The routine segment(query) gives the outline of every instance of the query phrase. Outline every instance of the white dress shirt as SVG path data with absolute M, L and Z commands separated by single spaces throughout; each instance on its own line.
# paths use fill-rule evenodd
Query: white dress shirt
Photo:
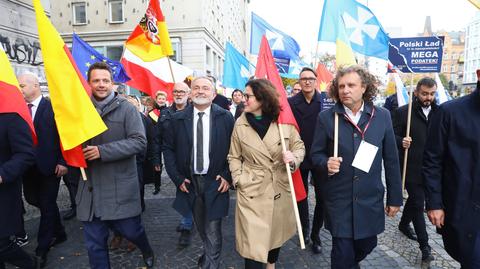
M 193 130 L 193 146 L 194 150 L 193 154 L 194 174 L 205 174 L 208 172 L 209 164 L 209 157 L 210 135 L 210 120 L 211 106 L 203 111 L 201 111 L 194 107 Z M 202 116 L 203 130 L 203 171 L 197 171 L 196 162 L 196 157 L 197 147 L 196 149 L 197 141 L 197 122 L 199 117 L 197 113 L 202 112 L 206 113 Z
M 344 105 L 343 104 L 346 113 L 349 118 L 356 124 L 358 124 L 358 122 L 360 119 L 364 109 L 364 103 L 362 103 L 362 105 L 360 109 L 356 114 L 357 115 L 353 115 L 353 113 L 349 108 Z
M 431 106 L 427 107 L 422 107 L 422 110 L 426 118 L 428 119 L 429 114 L 431 110 Z
M 30 104 L 34 105 L 31 107 L 32 115 L 32 122 L 35 118 L 36 112 L 38 108 L 40 102 L 42 98 L 42 95 L 41 95 L 35 99 L 35 100 L 30 103 Z M 27 104 L 28 106 L 28 103 Z

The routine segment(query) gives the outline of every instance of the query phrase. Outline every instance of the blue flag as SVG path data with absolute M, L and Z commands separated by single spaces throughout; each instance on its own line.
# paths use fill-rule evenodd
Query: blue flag
M 323 8 L 318 38 L 318 41 L 323 41 L 336 42 L 338 36 L 343 29 L 340 27 L 345 27 L 345 33 L 351 46 L 352 50 L 359 53 L 367 56 L 371 56 L 383 59 L 388 59 L 388 46 L 389 38 L 378 20 L 369 8 L 361 4 L 354 0 L 325 0 Z M 343 24 L 339 23 L 339 18 L 342 19 Z
M 251 72 L 252 66 L 248 60 L 239 52 L 233 47 L 231 43 L 227 42 L 226 47 L 224 69 L 223 85 L 227 87 L 232 88 L 243 89 L 250 76 L 252 76 L 254 72 Z
M 108 64 L 111 68 L 113 72 L 113 81 L 118 82 L 124 83 L 130 79 L 120 62 L 111 60 L 104 56 L 96 50 L 74 33 L 73 35 L 72 50 L 72 55 L 77 65 L 80 72 L 87 81 L 87 73 L 89 66 L 96 62 L 102 61 Z
M 259 49 L 262 36 L 265 35 L 268 41 L 272 51 L 274 58 L 280 58 L 285 59 L 298 58 L 300 47 L 295 39 L 279 30 L 275 28 L 269 24 L 259 16 L 252 12 L 251 30 L 250 49 L 250 53 L 256 55 L 258 54 Z

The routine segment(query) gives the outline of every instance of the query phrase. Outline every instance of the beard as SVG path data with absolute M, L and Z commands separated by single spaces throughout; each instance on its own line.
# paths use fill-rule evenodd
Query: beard
M 174 101 L 175 104 L 181 105 L 185 104 L 188 100 L 188 97 L 183 97 L 185 98 L 175 98 Z
M 426 108 L 430 107 L 433 102 L 435 102 L 435 99 L 434 99 L 430 101 L 421 101 L 421 100 L 417 98 L 417 101 L 420 106 L 424 108 Z
M 193 97 L 192 100 L 193 103 L 199 105 L 206 105 L 212 102 L 211 101 L 209 98 L 203 97 Z

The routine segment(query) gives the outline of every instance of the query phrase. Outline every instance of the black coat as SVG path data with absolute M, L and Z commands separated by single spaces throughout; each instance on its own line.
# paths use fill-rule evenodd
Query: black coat
M 22 194 L 21 190 L 22 182 L 21 177 L 27 168 L 34 163 L 34 156 L 31 132 L 29 127 L 25 121 L 16 113 L 0 113 L 0 176 L 2 180 L 0 187 L 0 238 L 4 238 L 19 233 L 23 228 L 22 213 L 23 209 L 22 204 Z
M 461 262 L 468 262 L 471 258 L 474 242 L 480 230 L 480 90 L 478 87 L 472 94 L 451 101 L 441 105 L 437 114 L 431 120 L 428 132 L 428 143 L 425 150 L 423 166 L 423 172 L 426 194 L 426 210 L 445 209 L 445 226 L 440 231 L 443 236 L 445 248 L 452 257 Z
M 406 176 L 406 182 L 421 184 L 423 181 L 422 174 L 421 176 L 424 149 L 427 142 L 427 130 L 429 121 L 437 111 L 438 107 L 435 103 L 432 103 L 428 120 L 422 110 L 421 106 L 415 98 L 415 100 L 412 105 L 412 110 L 410 132 L 410 137 L 413 139 L 408 153 Z M 402 145 L 402 141 L 406 134 L 408 113 L 408 103 L 392 112 L 391 111 L 394 131 L 399 154 L 400 167 L 403 167 L 404 154 L 405 150 Z
M 60 141 L 54 117 L 54 113 L 52 107 L 51 102 L 43 97 L 42 98 L 35 114 L 34 123 L 35 130 L 38 140 L 38 144 L 35 150 L 36 165 L 31 168 L 38 170 L 43 176 L 50 176 L 55 174 L 55 169 L 57 164 L 66 165 L 61 152 L 60 145 Z
M 192 211 L 195 194 L 193 185 L 189 184 L 189 193 L 182 192 L 178 187 L 183 183 L 185 179 L 191 179 L 193 174 L 192 153 L 193 155 L 193 105 L 176 113 L 172 114 L 171 119 L 167 120 L 165 124 L 163 139 L 163 153 L 166 171 L 171 179 L 177 187 L 176 197 L 173 206 L 180 214 L 185 215 Z M 218 192 L 220 181 L 215 180 L 217 175 L 221 176 L 231 183 L 231 176 L 228 165 L 227 156 L 229 151 L 231 135 L 233 130 L 234 120 L 230 112 L 212 103 L 211 109 L 210 128 L 210 153 L 209 151 L 210 165 L 205 180 L 205 192 L 204 196 L 207 215 L 207 220 L 214 220 L 227 216 L 229 204 L 229 196 L 228 192 L 222 193 Z
M 217 105 L 221 107 L 226 110 L 229 110 L 230 106 L 230 102 L 227 97 L 223 96 L 224 95 L 217 94 L 213 100 L 212 102 Z
M 323 173 L 321 182 L 326 211 L 326 227 L 334 237 L 361 239 L 377 235 L 384 231 L 385 227 L 384 199 L 385 193 L 384 186 L 382 182 L 382 161 L 385 168 L 385 175 L 387 191 L 386 204 L 392 206 L 402 206 L 402 197 L 400 170 L 394 133 L 389 112 L 385 109 L 375 106 L 375 111 L 373 116 L 373 104 L 365 104 L 358 126 L 363 130 L 372 116 L 369 127 L 365 134 L 365 141 L 379 147 L 373 162 L 368 173 L 353 167 L 352 163 L 362 139 L 360 134 L 344 116 L 345 112 L 342 103 L 338 103 L 333 107 L 320 113 L 318 117 L 314 139 L 311 151 L 311 155 L 314 166 Z M 343 158 L 339 173 L 329 177 L 326 176 L 328 158 L 333 156 L 334 128 L 334 112 L 339 113 L 339 133 L 338 156 Z
M 310 103 L 310 104 L 306 102 L 303 92 L 299 92 L 299 93 L 292 97 L 288 98 L 288 101 L 296 121 L 299 127 L 300 131 L 300 136 L 304 143 L 306 152 L 305 153 L 305 157 L 300 167 L 302 169 L 312 169 L 313 166 L 310 154 L 311 147 L 313 140 L 315 129 L 315 127 L 318 115 L 322 109 L 322 98 L 319 92 L 315 91 L 315 93 Z

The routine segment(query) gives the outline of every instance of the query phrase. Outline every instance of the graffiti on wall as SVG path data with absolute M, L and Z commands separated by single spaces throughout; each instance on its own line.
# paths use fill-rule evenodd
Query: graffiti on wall
M 43 64 L 43 61 L 41 61 L 41 54 L 40 45 L 37 39 L 32 41 L 24 37 L 11 38 L 5 35 L 0 33 L 0 43 L 3 48 L 10 59 L 20 64 L 28 64 L 32 66 L 38 66 Z

